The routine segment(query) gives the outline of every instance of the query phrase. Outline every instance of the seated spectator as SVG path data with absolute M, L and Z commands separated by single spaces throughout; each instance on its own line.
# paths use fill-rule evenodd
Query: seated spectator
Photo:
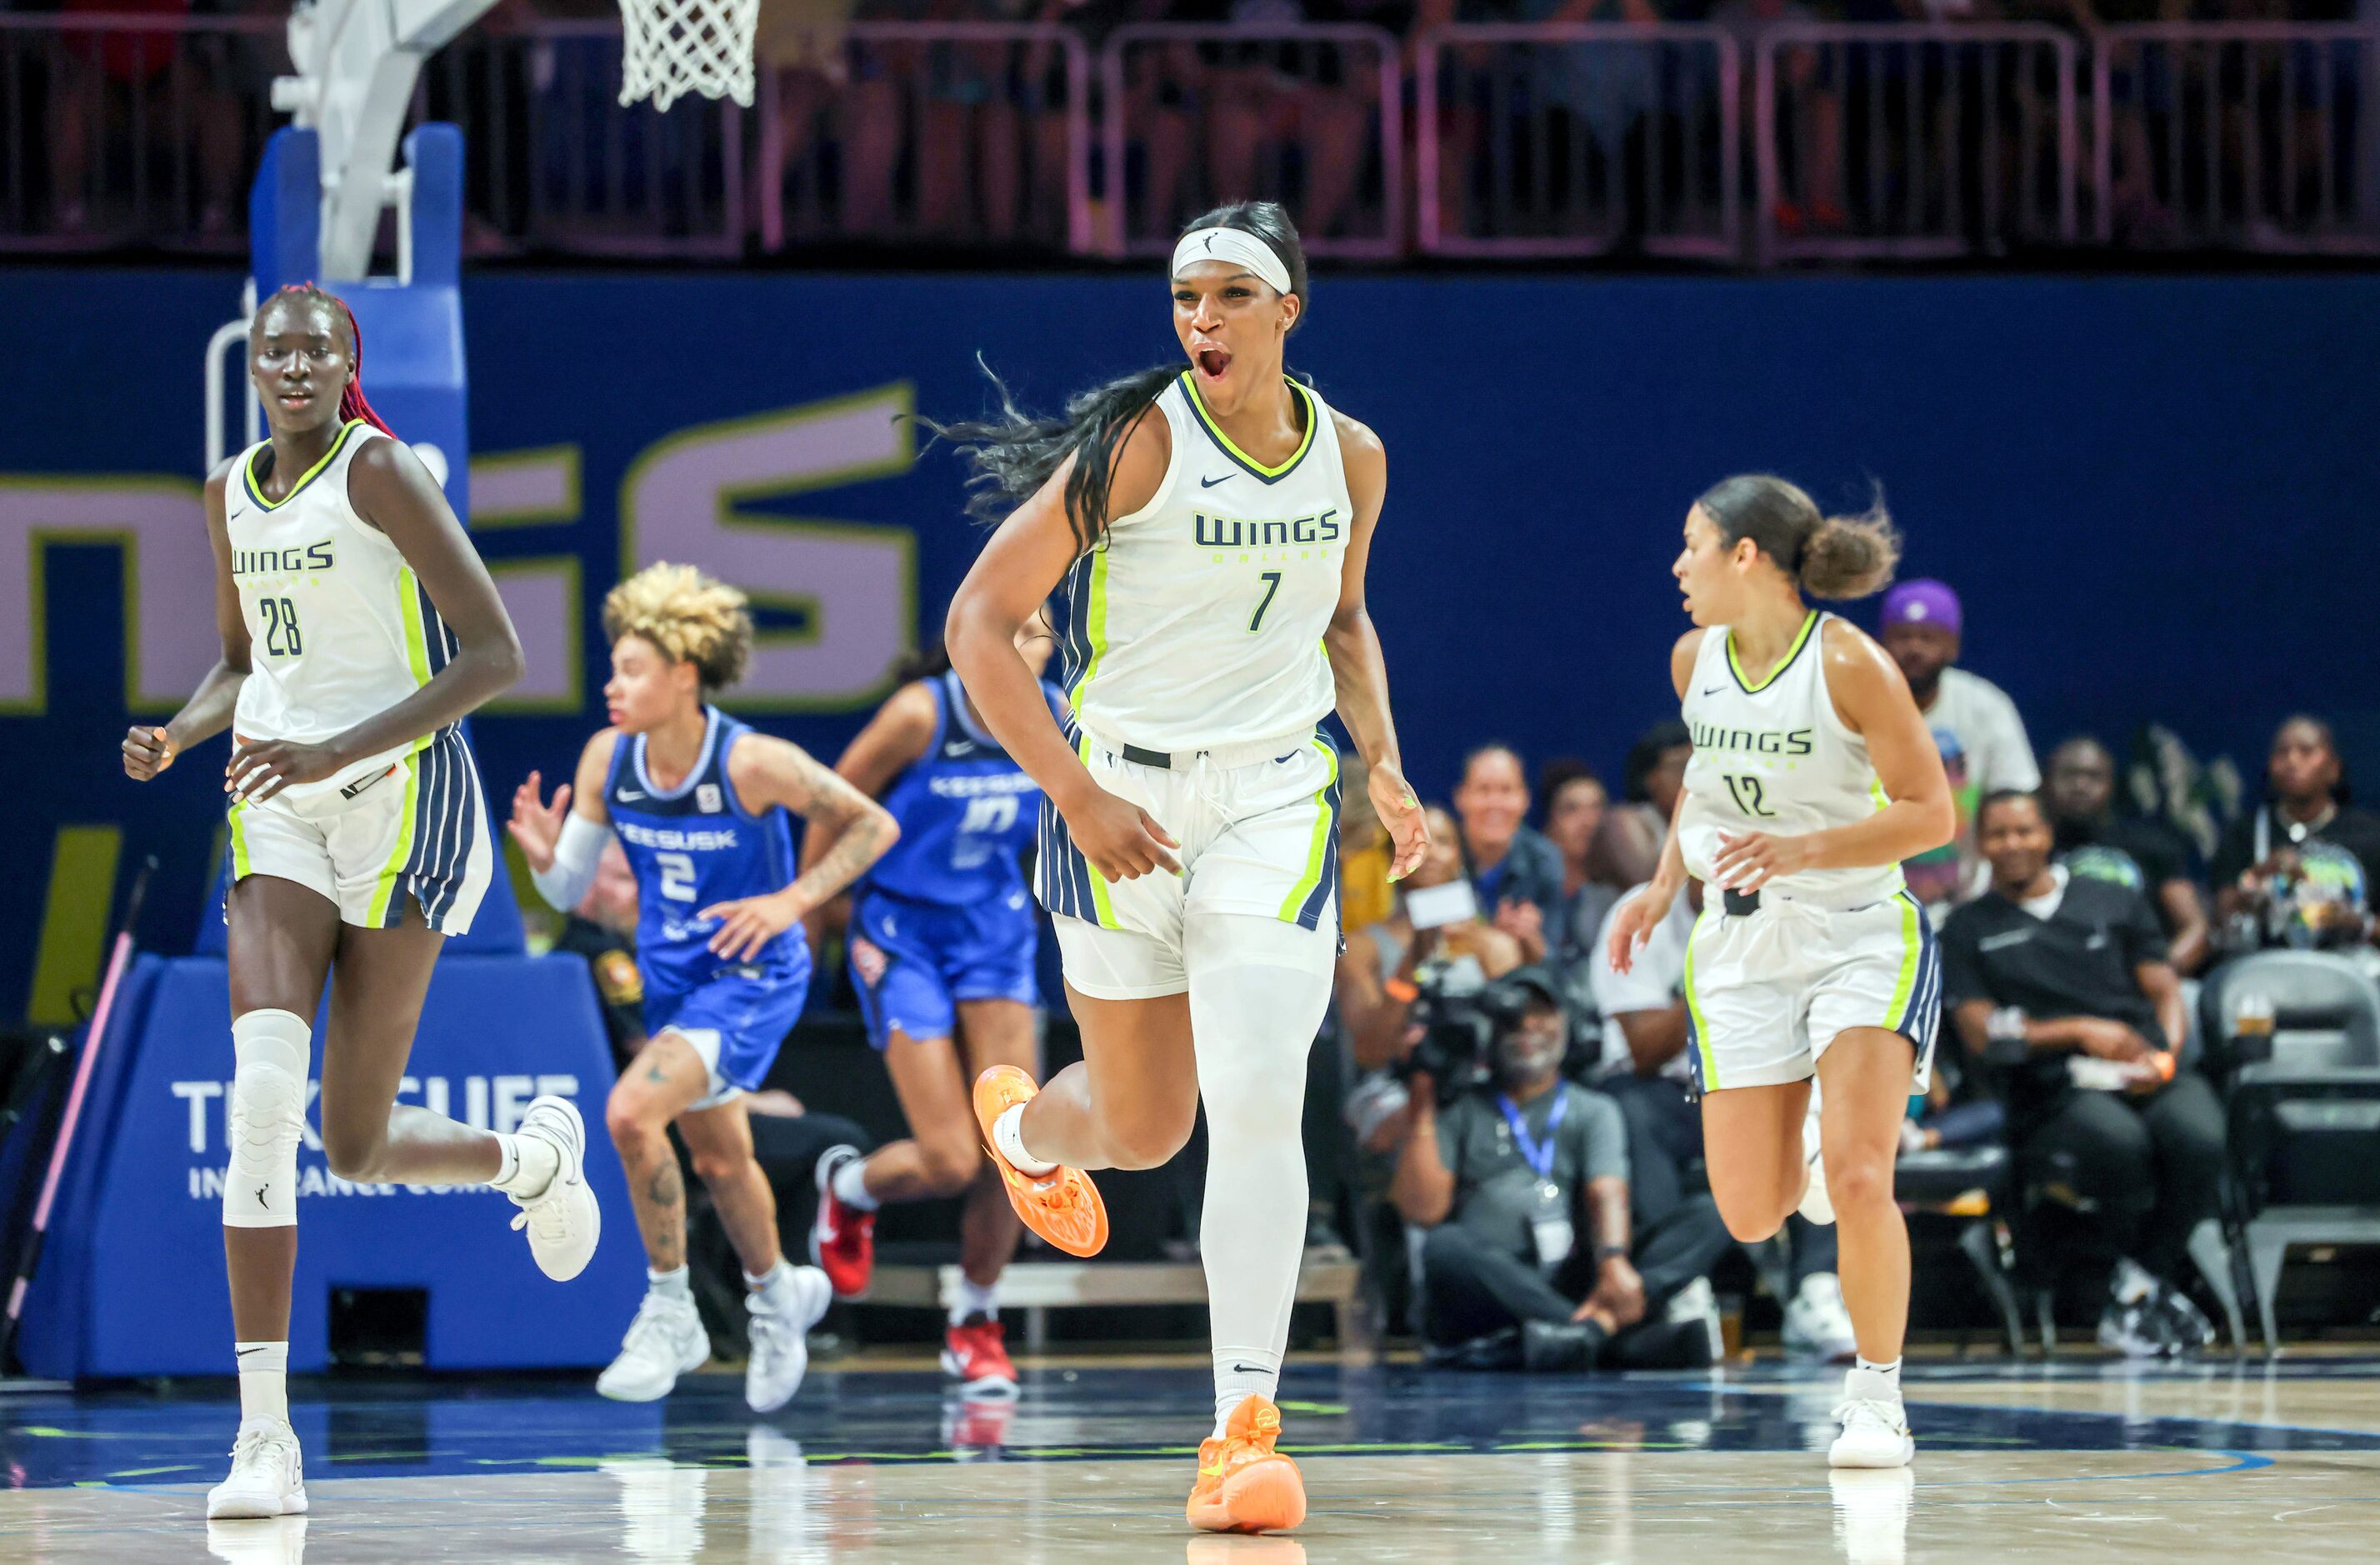
M 1546 805 L 1545 834 L 1561 855 L 1561 940 L 1548 951 L 1547 962 L 1557 977 L 1573 1015 L 1586 1023 L 1597 1014 L 1592 993 L 1593 943 L 1621 890 L 1597 878 L 1597 843 L 1608 808 L 1608 794 L 1599 778 L 1580 761 L 1550 762 L 1540 779 L 1539 794 Z
M 2035 1208 L 2025 1243 L 2050 1252 L 2033 1258 L 2038 1274 L 2080 1283 L 2087 1299 L 2106 1295 L 2097 1331 L 2102 1344 L 2134 1357 L 2180 1353 L 2212 1344 L 2212 1327 L 2181 1289 L 2191 1231 L 2216 1211 L 2225 1153 L 2225 1113 L 2213 1089 L 2193 1067 L 2178 1066 L 2170 1050 L 2185 1026 L 2183 998 L 2154 915 L 2139 893 L 2114 882 L 2073 874 L 2050 858 L 2054 839 L 2041 803 L 2030 795 L 2001 791 L 1985 798 L 1976 824 L 1991 873 L 1990 890 L 1952 915 L 1941 936 L 1943 980 L 1959 1035 L 1974 1059 L 2000 1062 L 2011 1144 Z
M 1561 903 L 1562 867 L 1560 855 L 1542 835 L 1524 824 L 1531 799 L 1521 758 L 1508 746 L 1494 742 L 1473 750 L 1465 758 L 1462 779 L 1453 795 L 1464 864 L 1483 908 L 1490 911 L 1491 920 L 1519 941 L 1525 962 L 1537 962 L 1562 939 Z
M 1682 722 L 1672 720 L 1658 723 L 1635 740 L 1627 756 L 1623 774 L 1623 803 L 1607 811 L 1597 856 L 1598 879 L 1619 887 L 1641 884 L 1652 879 L 1670 832 L 1687 763 L 1694 753 L 1690 732 Z
M 1410 1010 L 1425 982 L 1463 993 L 1476 989 L 1522 965 L 1520 947 L 1513 936 L 1487 923 L 1475 910 L 1440 923 L 1433 910 L 1417 926 L 1410 904 L 1413 894 L 1463 882 L 1463 869 L 1453 820 L 1440 806 L 1427 808 L 1431 842 L 1422 863 L 1395 888 L 1393 909 L 1386 919 L 1348 935 L 1338 965 L 1334 1001 L 1358 1070 L 1378 1071 L 1401 1058 L 1411 1042 L 1406 1037 Z
M 1688 941 L 1702 906 L 1703 882 L 1691 880 L 1623 976 L 1612 965 L 1603 928 L 1593 939 L 1588 967 L 1602 1027 L 1598 1086 L 1617 1101 L 1629 1127 L 1633 1215 L 1640 1226 L 1657 1226 L 1688 1199 L 1687 1171 L 1704 1158 L 1702 1123 L 1684 989 Z M 1791 1295 L 1784 1302 L 1783 1341 L 1790 1355 L 1816 1360 L 1847 1361 L 1855 1353 L 1855 1340 L 1836 1272 L 1837 1242 L 1834 1228 L 1811 1222 L 1797 1214 L 1788 1218 L 1785 1231 Z M 1618 900 L 1623 904 L 1642 893 L 1640 886 Z
M 1570 1024 L 1549 977 L 1539 969 L 1522 969 L 1485 995 L 1497 1025 L 1492 1043 L 1495 1086 L 1463 1093 L 1440 1110 L 1428 1076 L 1417 1073 L 1391 1188 L 1396 1207 L 1422 1230 L 1423 1334 L 1436 1361 L 1470 1366 L 1571 1371 L 1600 1367 L 1704 1367 L 1718 1350 L 1714 1316 L 1665 1319 L 1665 1310 L 1732 1243 L 1708 1195 L 1685 1200 L 1662 1222 L 1632 1233 L 1626 1133 L 1612 1101 L 1562 1077 Z
M 2190 869 L 2189 849 L 2177 835 L 2157 822 L 2113 812 L 2115 765 L 2111 754 L 2096 739 L 2079 735 L 2064 742 L 2051 754 L 2043 797 L 2056 838 L 2059 858 L 2073 873 L 2115 880 L 2143 895 L 2156 910 L 2169 948 L 2168 962 L 2183 976 L 2193 976 L 2204 966 L 2210 954 L 2209 928 L 2204 900 Z
M 1976 800 L 2000 790 L 2033 791 L 2042 784 L 2039 770 L 2014 702 L 1994 684 L 1956 666 L 1961 652 L 1962 605 L 1953 590 L 1938 580 L 1916 579 L 1893 586 L 1882 601 L 1880 640 L 1901 670 L 1937 743 L 1951 786 L 1960 826 L 1953 842 L 1903 864 L 1910 891 L 1940 920 L 1951 905 L 1980 892 L 1989 879 L 1975 844 L 1973 820 Z
M 2226 830 L 2210 869 L 2228 948 L 2244 951 L 2271 946 L 2337 946 L 2370 943 L 2375 936 L 2369 891 L 2380 864 L 2380 817 L 2352 806 L 2344 767 L 2330 725 L 2316 718 L 2299 714 L 2281 724 L 2269 754 L 2264 803 Z

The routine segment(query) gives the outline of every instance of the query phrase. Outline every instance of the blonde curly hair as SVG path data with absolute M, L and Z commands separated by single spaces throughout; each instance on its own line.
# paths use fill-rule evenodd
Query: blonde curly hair
M 652 564 L 613 587 L 603 601 L 602 622 L 608 639 L 614 644 L 629 635 L 644 638 L 673 661 L 692 661 L 706 691 L 724 688 L 737 682 L 745 673 L 755 632 L 746 595 L 691 566 L 663 563 Z

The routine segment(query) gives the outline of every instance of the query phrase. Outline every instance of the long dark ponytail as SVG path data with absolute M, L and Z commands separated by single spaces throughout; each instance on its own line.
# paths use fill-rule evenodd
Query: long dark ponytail
M 1066 514 L 1079 551 L 1088 551 L 1105 528 L 1115 455 L 1160 394 L 1184 371 L 1179 362 L 1150 367 L 1070 397 L 1059 416 L 1033 416 L 1018 407 L 1004 382 L 978 357 L 1001 403 L 997 417 L 946 424 L 920 419 L 937 437 L 949 440 L 970 463 L 968 514 L 987 523 L 996 523 L 1035 492 L 1073 455 L 1064 495 Z M 1237 202 L 1206 213 L 1184 227 L 1184 234 L 1208 227 L 1232 227 L 1257 236 L 1281 258 L 1292 279 L 1291 293 L 1310 306 L 1308 275 L 1300 237 L 1285 212 L 1272 202 Z

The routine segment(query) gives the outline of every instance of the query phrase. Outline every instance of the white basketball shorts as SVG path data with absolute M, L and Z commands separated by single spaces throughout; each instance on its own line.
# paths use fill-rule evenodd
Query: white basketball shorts
M 1054 806 L 1042 805 L 1036 892 L 1052 915 L 1069 985 L 1098 999 L 1139 999 L 1184 992 L 1189 985 L 1184 959 L 1184 919 L 1191 911 L 1246 914 L 1313 931 L 1316 963 L 1327 974 L 1337 954 L 1338 754 L 1319 734 L 1172 756 L 1163 767 L 1126 758 L 1123 748 L 1068 724 L 1067 733 L 1099 786 L 1140 807 L 1181 843 L 1179 877 L 1162 870 L 1111 884 L 1076 851 Z
M 261 803 L 235 802 L 229 817 L 234 881 L 254 875 L 273 876 L 305 885 L 335 904 L 345 924 L 388 928 L 402 924 L 407 894 L 419 904 L 430 928 L 451 935 L 468 930 L 492 876 L 494 855 L 476 764 L 460 733 L 451 727 L 433 736 L 428 746 L 339 793 L 292 803 L 278 795 Z
M 1916 1050 L 1912 1093 L 1926 1090 L 1941 1001 L 1941 966 L 1935 935 L 1925 913 L 1907 892 L 1855 909 L 1839 910 L 1768 895 L 1748 915 L 1728 915 L 1717 888 L 1711 888 L 1688 940 L 1684 989 L 1689 1013 L 1689 1056 L 1700 1091 L 1776 1085 L 1811 1078 L 1827 1047 L 1842 1032 L 1858 1026 L 1900 1032 Z

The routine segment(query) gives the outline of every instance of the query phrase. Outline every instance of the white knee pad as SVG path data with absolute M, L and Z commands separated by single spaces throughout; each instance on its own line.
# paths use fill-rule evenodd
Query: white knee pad
M 305 1020 L 285 1010 L 266 1009 L 243 1013 L 233 1022 L 236 1071 L 227 1113 L 229 1157 L 224 1192 L 224 1225 L 236 1228 L 269 1228 L 296 1225 L 298 1189 L 297 1151 L 302 1135 L 310 1051 L 310 1027 Z

